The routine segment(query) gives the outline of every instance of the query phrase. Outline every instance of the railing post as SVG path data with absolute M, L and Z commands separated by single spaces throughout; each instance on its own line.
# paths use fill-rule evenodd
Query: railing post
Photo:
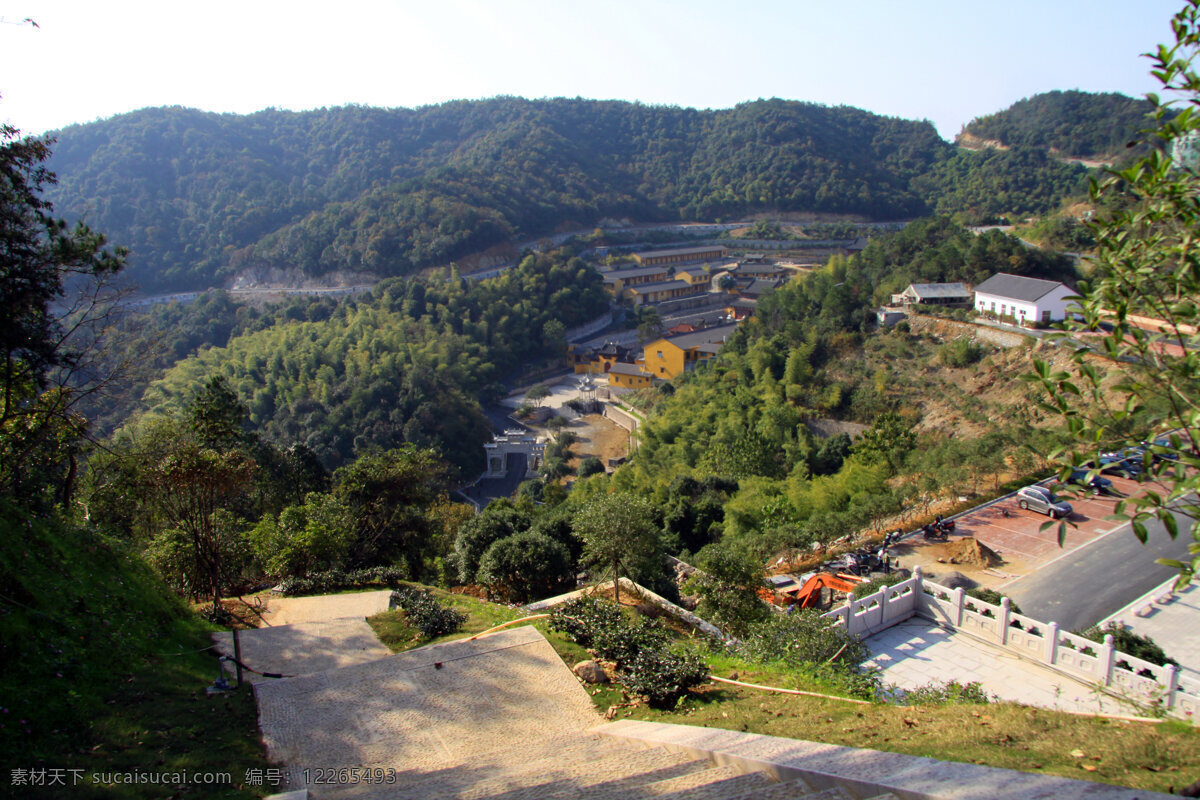
M 1106 687 L 1111 686 L 1115 659 L 1114 655 L 1115 651 L 1114 638 L 1112 634 L 1105 634 L 1099 656 L 1100 663 L 1099 669 L 1103 684 Z
M 879 591 L 881 607 L 880 626 L 881 629 L 887 626 L 888 616 L 888 608 L 892 587 L 888 586 L 883 586 Z
M 999 628 L 998 633 L 998 641 L 1002 646 L 1007 644 L 1008 638 L 1008 634 L 1011 618 L 1011 600 L 1006 596 L 1001 598 L 1000 609 L 1000 613 L 998 621 Z
M 1057 652 L 1059 627 L 1056 622 L 1050 622 L 1047 627 L 1047 632 L 1044 656 L 1046 663 L 1052 665 L 1056 663 L 1056 656 Z
M 960 587 L 955 589 L 953 595 L 955 610 L 955 628 L 961 628 L 963 623 L 965 600 L 965 593 L 964 588 Z
M 1166 689 L 1162 707 L 1168 709 L 1173 708 L 1175 701 L 1175 694 L 1178 688 L 1178 670 L 1176 666 L 1172 664 L 1166 664 L 1164 668 L 1167 680 Z

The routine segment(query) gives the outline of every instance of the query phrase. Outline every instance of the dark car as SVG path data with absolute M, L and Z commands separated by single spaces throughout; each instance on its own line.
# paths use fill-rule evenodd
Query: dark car
M 1089 469 L 1075 469 L 1066 481 L 1068 485 L 1078 485 L 1084 487 L 1093 494 L 1109 493 L 1112 489 L 1112 481 L 1099 475 L 1088 478 L 1089 473 Z
M 1141 453 L 1130 450 L 1106 453 L 1097 460 L 1097 465 L 1102 474 L 1110 474 L 1135 479 L 1144 472 L 1144 468 Z

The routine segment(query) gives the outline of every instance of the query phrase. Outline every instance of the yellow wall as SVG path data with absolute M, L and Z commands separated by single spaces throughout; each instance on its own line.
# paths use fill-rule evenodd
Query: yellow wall
M 630 388 L 634 389 L 645 388 L 652 385 L 652 378 L 648 375 L 628 375 L 610 372 L 608 376 L 610 387 Z
M 685 270 L 676 272 L 674 276 L 675 279 L 686 281 L 690 285 L 696 286 L 699 285 L 708 285 L 711 281 L 711 275 L 701 270 Z
M 685 351 L 681 348 L 665 339 L 660 339 L 645 346 L 644 353 L 644 370 L 661 379 L 668 379 L 673 378 L 683 372 L 687 360 Z

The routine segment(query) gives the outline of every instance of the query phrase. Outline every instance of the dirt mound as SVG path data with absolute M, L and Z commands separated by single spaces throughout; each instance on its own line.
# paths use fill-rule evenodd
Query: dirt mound
M 945 563 L 970 565 L 987 568 L 999 566 L 1002 562 L 1001 557 L 985 545 L 972 538 L 966 538 L 948 546 L 946 557 L 937 559 Z

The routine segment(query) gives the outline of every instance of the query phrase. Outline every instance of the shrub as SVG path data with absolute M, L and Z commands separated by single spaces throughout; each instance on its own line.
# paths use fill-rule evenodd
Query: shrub
M 305 577 L 288 577 L 279 584 L 280 594 L 284 596 L 299 596 L 331 593 L 344 590 L 379 586 L 395 588 L 407 577 L 406 570 L 396 567 L 379 566 L 350 571 L 334 570 L 313 573 Z
M 594 456 L 589 456 L 581 461 L 577 469 L 577 474 L 580 478 L 584 478 L 594 474 L 603 473 L 605 470 L 604 466 L 600 459 Z
M 1169 664 L 1178 667 L 1178 662 L 1166 655 L 1162 648 L 1149 637 L 1139 635 L 1113 622 L 1111 622 L 1103 628 L 1096 626 L 1080 632 L 1080 636 L 1102 644 L 1105 634 L 1112 634 L 1116 650 L 1127 655 L 1161 666 Z
M 552 612 L 550 627 L 566 634 L 576 643 L 593 650 L 602 658 L 615 662 L 618 668 L 618 675 L 631 692 L 645 696 L 650 704 L 656 707 L 673 705 L 692 688 L 706 682 L 709 674 L 708 668 L 698 656 L 677 654 L 668 650 L 668 633 L 654 620 L 641 619 L 631 623 L 614 603 L 588 598 L 580 598 L 559 607 Z
M 434 598 L 430 592 L 406 586 L 402 586 L 394 590 L 391 597 L 393 604 L 404 610 L 409 621 L 427 639 L 456 632 L 466 622 L 466 615 L 454 609 L 443 606 Z
M 709 668 L 699 656 L 692 654 L 677 654 L 666 650 L 644 649 L 636 653 L 622 672 L 623 680 L 630 691 L 646 697 L 650 705 L 657 708 L 672 707 L 693 688 L 709 681 Z
M 985 588 L 973 588 L 965 591 L 966 595 L 970 596 L 989 604 L 999 606 L 1002 600 L 1005 596 L 993 589 Z M 1022 613 L 1020 606 L 1015 602 L 1010 599 L 1010 610 L 1014 613 L 1018 614 Z
M 907 579 L 901 573 L 894 572 L 890 574 L 880 576 L 869 581 L 855 586 L 853 593 L 854 598 L 861 598 L 873 594 L 881 589 L 885 586 L 892 586 Z
M 572 575 L 572 561 L 567 547 L 546 535 L 529 530 L 495 541 L 480 559 L 476 577 L 480 582 L 498 591 L 511 601 L 523 603 L 533 598 L 549 596 L 566 585 Z
M 637 622 L 629 622 L 616 604 L 591 598 L 578 598 L 552 611 L 551 628 L 565 633 L 580 645 L 594 650 L 601 657 L 614 662 L 621 666 L 631 661 L 638 651 L 644 649 L 666 649 L 668 638 L 666 633 L 656 621 L 639 618 Z
M 786 615 L 773 615 L 764 622 L 754 626 L 735 647 L 738 653 L 747 659 L 761 663 L 778 662 L 793 666 L 809 663 L 821 664 L 835 662 L 852 667 L 868 657 L 869 652 L 861 641 L 835 626 L 813 609 L 802 609 Z
M 908 706 L 927 705 L 949 705 L 986 704 L 992 702 L 992 698 L 983 690 L 979 682 L 961 683 L 953 679 L 944 683 L 933 682 L 904 692 L 903 704 Z
M 943 345 L 939 350 L 938 356 L 941 361 L 948 366 L 961 368 L 979 361 L 982 356 L 983 348 L 965 338 L 961 338 Z
M 603 603 L 591 597 L 580 597 L 556 608 L 551 612 L 550 629 L 564 633 L 576 643 L 586 648 L 592 647 L 597 632 L 611 626 L 619 625 L 623 620 L 619 607 L 611 603 Z

